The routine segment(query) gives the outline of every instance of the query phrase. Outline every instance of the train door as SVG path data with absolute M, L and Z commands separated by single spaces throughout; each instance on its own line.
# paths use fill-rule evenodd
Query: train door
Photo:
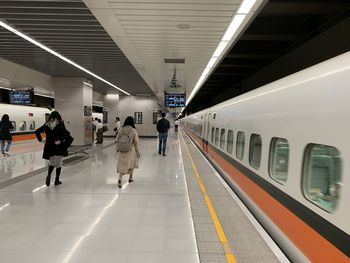
M 210 114 L 205 114 L 204 122 L 204 126 L 203 143 L 203 150 L 206 155 L 207 155 L 208 151 L 209 132 L 210 130 L 210 118 L 211 114 L 209 113 Z

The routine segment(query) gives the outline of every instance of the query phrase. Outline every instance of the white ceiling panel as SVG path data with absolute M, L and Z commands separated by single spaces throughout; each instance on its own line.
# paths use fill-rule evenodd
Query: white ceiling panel
M 177 71 L 177 79 L 189 94 L 215 50 L 241 1 L 237 0 L 156 0 L 119 0 L 84 0 L 85 3 L 128 58 L 141 75 L 145 74 L 144 79 L 152 80 L 147 82 L 160 98 L 173 77 L 174 66 Z M 164 64 L 163 58 L 182 58 L 186 60 L 185 64 Z

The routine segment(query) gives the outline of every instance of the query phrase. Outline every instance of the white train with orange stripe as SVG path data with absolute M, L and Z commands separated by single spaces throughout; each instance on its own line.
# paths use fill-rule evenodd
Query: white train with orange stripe
M 290 258 L 293 262 L 350 262 L 350 175 L 350 85 L 350 51 L 341 55 L 237 97 L 182 119 L 181 126 L 219 171 L 225 179 Z
M 3 114 L 8 114 L 12 123 L 14 127 L 13 131 L 11 132 L 13 137 L 13 141 L 23 141 L 27 140 L 36 139 L 34 132 L 37 128 L 44 124 L 47 117 L 51 111 L 47 108 L 27 106 L 7 104 L 0 104 L 0 110 L 1 114 L 0 119 Z

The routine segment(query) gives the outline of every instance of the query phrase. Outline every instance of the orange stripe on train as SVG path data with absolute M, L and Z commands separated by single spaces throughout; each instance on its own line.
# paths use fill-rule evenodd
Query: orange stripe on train
M 288 237 L 304 254 L 308 258 L 313 262 L 326 262 L 349 263 L 349 258 L 338 249 L 331 243 L 313 229 L 274 198 L 267 192 L 248 178 L 231 164 L 209 147 L 208 154 L 230 177 L 264 212 Z M 189 133 L 199 147 L 202 148 L 202 139 L 197 135 L 192 132 Z
M 35 133 L 27 133 L 29 134 L 13 135 L 12 137 L 14 142 L 19 141 L 31 140 L 36 139 L 36 137 Z M 44 138 L 47 136 L 44 134 L 40 135 Z

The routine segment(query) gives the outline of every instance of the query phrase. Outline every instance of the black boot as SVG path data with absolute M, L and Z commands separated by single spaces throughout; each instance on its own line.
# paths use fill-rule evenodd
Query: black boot
M 61 167 L 58 168 L 56 168 L 56 176 L 54 184 L 57 185 L 58 185 L 62 184 L 61 180 L 60 182 L 59 179 L 61 171 Z
M 48 174 L 46 178 L 46 186 L 48 186 L 49 188 L 51 179 L 51 174 L 54 169 L 54 166 L 49 166 L 48 170 Z

